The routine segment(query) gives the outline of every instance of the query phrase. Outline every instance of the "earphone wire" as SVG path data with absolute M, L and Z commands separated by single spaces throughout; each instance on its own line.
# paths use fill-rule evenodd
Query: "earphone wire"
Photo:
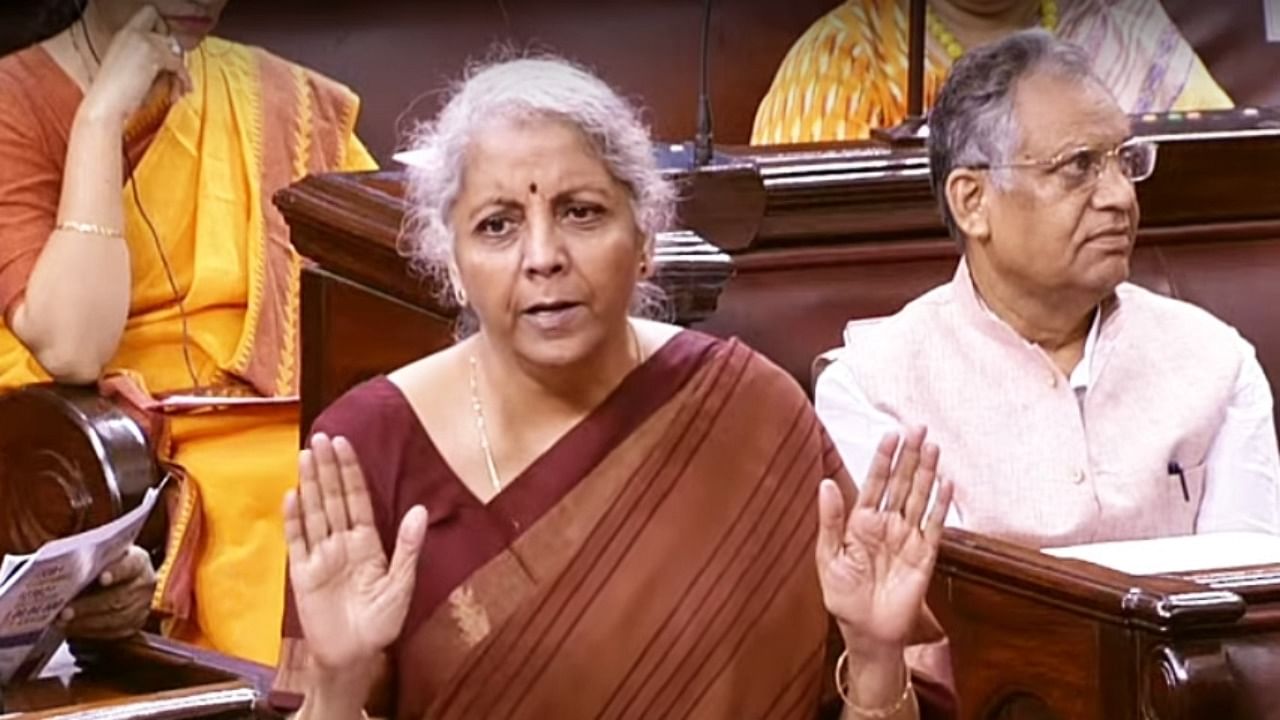
M 190 347 L 191 343 L 188 319 L 184 301 L 157 230 L 143 205 L 134 175 L 133 163 L 129 157 L 126 146 L 122 150 L 127 179 L 136 205 L 143 220 L 149 231 L 179 312 L 182 335 L 182 351 L 184 362 L 192 383 L 192 389 L 198 391 L 201 387 L 198 374 L 195 369 Z M 101 59 L 95 47 L 83 13 L 78 20 L 88 48 L 97 66 L 101 68 Z

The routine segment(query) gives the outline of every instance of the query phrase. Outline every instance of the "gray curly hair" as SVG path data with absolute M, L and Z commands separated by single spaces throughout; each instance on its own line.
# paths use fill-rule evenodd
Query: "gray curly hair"
M 963 245 L 963 238 L 947 200 L 946 183 L 952 171 L 958 168 L 986 165 L 997 166 L 1011 162 L 1021 138 L 1014 111 L 1014 95 L 1019 80 L 1038 72 L 1046 72 L 1071 79 L 1101 83 L 1094 74 L 1089 56 L 1078 46 L 1056 38 L 1042 28 L 1017 32 L 1001 40 L 968 52 L 954 64 L 929 116 L 928 145 L 932 188 L 948 231 L 955 240 Z M 990 175 L 997 187 L 1008 189 L 1008 173 L 999 169 Z
M 399 249 L 410 258 L 412 268 L 438 287 L 441 301 L 459 304 L 450 269 L 456 230 L 450 224 L 450 216 L 461 187 L 467 149 L 478 131 L 493 122 L 554 117 L 578 128 L 597 151 L 612 177 L 627 187 L 636 224 L 651 258 L 656 235 L 669 228 L 674 218 L 676 193 L 672 183 L 662 176 L 652 151 L 650 133 L 635 107 L 588 70 L 555 56 L 512 58 L 471 67 L 434 121 L 418 126 L 409 147 L 419 158 L 408 169 L 406 218 Z M 667 307 L 662 291 L 650 283 L 640 282 L 633 298 L 632 312 L 639 315 L 663 316 Z

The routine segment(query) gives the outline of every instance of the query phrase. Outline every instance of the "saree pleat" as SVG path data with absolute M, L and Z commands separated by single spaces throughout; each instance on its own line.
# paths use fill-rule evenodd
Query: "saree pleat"
M 432 603 L 410 610 L 410 618 L 391 652 L 393 713 L 397 718 L 692 718 L 814 717 L 827 685 L 829 629 L 812 557 L 816 525 L 814 501 L 822 477 L 833 477 L 853 489 L 802 390 L 784 372 L 735 340 L 728 343 L 686 330 L 653 356 L 662 369 L 640 368 L 641 381 L 627 384 L 585 423 L 593 430 L 566 434 L 582 455 L 597 459 L 549 499 L 550 506 L 527 525 L 521 525 L 494 556 L 477 562 Z M 286 664 L 276 679 L 280 696 L 292 693 L 295 703 L 306 684 L 305 640 L 286 638 Z M 395 498 L 379 530 L 390 530 L 410 503 L 434 500 L 401 486 L 371 490 L 375 496 Z M 356 412 L 328 427 L 339 432 L 352 429 L 358 454 L 363 440 Z M 437 533 L 455 531 L 466 515 L 455 512 L 439 522 Z M 608 425 L 628 417 L 631 428 L 624 436 L 609 432 Z M 402 413 L 384 399 L 378 413 Z M 566 461 L 541 469 L 553 477 Z M 492 517 L 508 517 L 502 509 L 484 508 Z M 365 475 L 385 476 L 373 463 Z M 504 493 L 534 476 L 520 476 Z M 429 558 L 419 579 L 432 571 Z

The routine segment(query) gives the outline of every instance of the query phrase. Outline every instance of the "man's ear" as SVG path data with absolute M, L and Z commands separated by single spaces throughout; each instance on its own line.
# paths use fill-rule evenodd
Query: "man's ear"
M 991 190 L 990 179 L 986 172 L 967 168 L 957 168 L 950 173 L 946 181 L 946 199 L 952 215 L 963 236 L 975 240 L 982 241 L 990 236 L 989 202 Z

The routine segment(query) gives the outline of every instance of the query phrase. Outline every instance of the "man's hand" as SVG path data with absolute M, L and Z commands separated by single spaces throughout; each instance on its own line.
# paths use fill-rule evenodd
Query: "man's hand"
M 69 639 L 125 639 L 141 630 L 149 614 L 156 583 L 155 574 L 146 550 L 133 545 L 121 558 L 107 567 L 97 581 L 71 602 L 59 617 Z

